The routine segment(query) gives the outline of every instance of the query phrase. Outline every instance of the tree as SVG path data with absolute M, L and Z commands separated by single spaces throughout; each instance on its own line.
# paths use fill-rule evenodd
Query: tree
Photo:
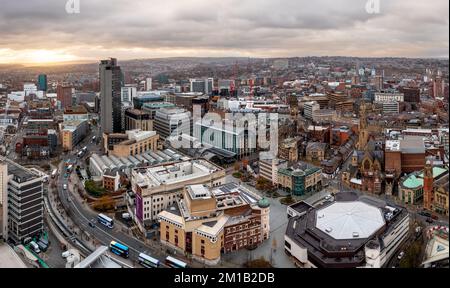
M 110 196 L 106 195 L 98 199 L 93 206 L 94 209 L 98 211 L 103 212 L 108 211 L 114 209 L 115 202 L 113 198 Z

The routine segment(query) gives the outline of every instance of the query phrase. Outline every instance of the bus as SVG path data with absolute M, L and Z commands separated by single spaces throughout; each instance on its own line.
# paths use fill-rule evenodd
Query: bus
M 158 268 L 160 265 L 160 261 L 143 253 L 140 253 L 138 257 L 138 260 L 139 264 L 147 268 Z
M 187 268 L 187 264 L 177 259 L 170 256 L 167 256 L 166 259 L 166 264 L 171 267 L 174 268 Z
M 107 216 L 103 214 L 98 214 L 98 222 L 107 227 L 112 229 L 114 225 L 114 221 L 110 218 Z
M 51 175 L 51 178 L 55 178 L 57 174 L 57 171 L 59 170 L 55 169 L 54 169 Z
M 124 258 L 128 258 L 129 256 L 129 248 L 126 246 L 122 244 L 115 241 L 111 241 L 110 246 L 110 251 L 115 254 Z

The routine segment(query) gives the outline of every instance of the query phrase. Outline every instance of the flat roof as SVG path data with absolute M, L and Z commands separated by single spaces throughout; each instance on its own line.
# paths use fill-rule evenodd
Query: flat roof
M 5 244 L 0 244 L 0 269 L 3 268 L 27 268 L 27 267 L 20 257 L 17 254 L 9 245 Z
M 360 201 L 352 201 L 348 202 L 336 202 L 324 208 L 317 211 L 316 216 L 316 227 L 332 237 L 339 240 L 348 239 L 355 239 L 368 238 L 385 225 L 384 218 L 380 209 L 362 202 Z

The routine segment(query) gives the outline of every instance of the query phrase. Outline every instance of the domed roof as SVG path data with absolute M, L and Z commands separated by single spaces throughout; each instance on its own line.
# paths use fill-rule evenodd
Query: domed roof
M 258 206 L 261 208 L 268 208 L 270 205 L 270 203 L 267 198 L 262 198 L 262 199 L 258 201 Z

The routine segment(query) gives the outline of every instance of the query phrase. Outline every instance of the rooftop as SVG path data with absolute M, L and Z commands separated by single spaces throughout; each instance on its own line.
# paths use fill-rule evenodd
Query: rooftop
M 381 228 L 385 223 L 381 210 L 375 207 L 359 201 L 353 201 L 349 202 L 336 202 L 327 207 L 317 211 L 316 216 L 316 227 L 322 231 L 328 234 L 335 239 L 341 240 L 346 239 L 351 239 L 368 238 Z

